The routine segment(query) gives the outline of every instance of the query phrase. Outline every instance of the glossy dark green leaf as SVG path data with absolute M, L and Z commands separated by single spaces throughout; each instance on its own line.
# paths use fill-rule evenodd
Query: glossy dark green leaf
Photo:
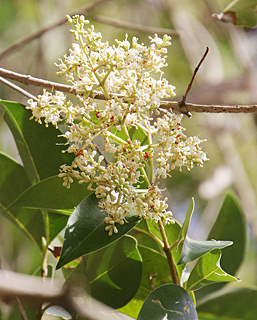
M 15 102 L 1 101 L 0 102 L 4 107 L 6 112 L 5 113 L 4 118 L 12 133 L 22 160 L 26 171 L 31 183 L 33 184 L 41 180 L 56 175 L 59 171 L 60 164 L 71 163 L 73 159 L 72 155 L 67 153 L 63 154 L 62 150 L 66 148 L 62 145 L 66 142 L 64 138 L 57 137 L 62 133 L 52 125 L 47 128 L 43 125 L 38 124 L 33 120 L 29 120 L 31 113 L 30 111 L 26 110 L 24 106 Z
M 61 210 L 72 209 L 86 197 L 92 193 L 92 192 L 87 189 L 87 184 L 79 184 L 77 180 L 72 183 L 70 189 L 63 187 L 62 183 L 63 183 L 62 179 L 57 176 L 54 176 L 41 181 L 26 190 L 17 200 L 12 203 L 11 207 L 17 207 L 36 208 L 48 210 L 59 210 L 64 213 L 66 212 Z M 71 212 L 67 211 L 67 215 Z
M 217 248 L 220 249 L 224 248 L 233 244 L 233 242 L 231 241 L 218 241 L 214 240 L 206 241 L 201 241 L 192 239 L 187 236 L 185 239 L 182 250 L 180 259 L 178 263 L 179 264 L 187 263 L 192 261 L 202 256 L 212 250 Z
M 214 16 L 219 20 L 225 22 L 229 22 L 239 26 L 246 27 L 252 27 L 256 26 L 257 22 L 257 14 L 256 10 L 257 6 L 257 0 L 234 0 L 229 3 L 226 8 L 224 8 L 223 12 Z
M 44 225 L 41 214 L 38 210 L 29 210 L 22 208 L 14 208 L 7 210 L 11 202 L 15 199 L 25 190 L 30 186 L 30 182 L 25 171 L 23 166 L 22 166 L 13 159 L 2 153 L 0 153 L 0 213 L 7 217 L 11 221 L 17 226 L 39 247 L 41 243 L 41 238 L 44 234 Z
M 119 232 L 111 236 L 104 230 L 105 226 L 104 218 L 106 217 L 106 213 L 100 210 L 98 206 L 99 201 L 93 193 L 92 195 L 86 198 L 75 208 L 68 221 L 65 233 L 64 243 L 60 259 L 57 266 L 57 269 L 77 258 L 81 256 L 100 249 L 117 240 L 132 229 L 139 221 L 133 214 L 126 216 L 127 223 L 123 225 L 117 225 Z
M 187 282 L 187 291 L 197 290 L 207 285 L 217 282 L 226 282 L 239 281 L 236 278 L 226 273 L 220 266 L 221 251 L 219 249 L 215 249 L 205 255 L 199 259 L 190 274 L 189 278 Z
M 200 319 L 221 320 L 228 320 L 226 319 L 235 320 L 252 320 L 256 318 L 257 310 L 257 303 L 256 305 L 257 297 L 257 290 L 248 288 L 236 288 L 220 295 L 216 295 L 215 297 L 210 297 L 201 303 L 197 308 L 199 313 Z
M 187 292 L 181 287 L 177 285 L 173 284 L 165 284 L 154 291 L 150 294 L 143 305 L 137 320 L 188 320 L 197 320 L 198 316 L 192 300 Z
M 90 285 L 90 292 L 93 297 L 107 305 L 113 308 L 120 308 L 129 302 L 134 296 L 140 284 L 142 272 L 142 260 L 137 247 L 137 241 L 131 236 L 126 235 L 107 247 L 91 254 L 86 258 L 87 279 Z

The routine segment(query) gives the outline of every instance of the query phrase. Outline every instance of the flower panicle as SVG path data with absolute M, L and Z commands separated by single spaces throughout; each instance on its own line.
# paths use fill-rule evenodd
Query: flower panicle
M 102 41 L 102 35 L 91 26 L 84 28 L 90 23 L 82 16 L 67 17 L 68 24 L 72 26 L 71 32 L 75 40 L 68 54 L 59 60 L 57 75 L 64 76 L 67 83 L 72 85 L 77 93 L 77 102 L 70 101 L 64 93 L 57 91 L 55 93 L 44 90 L 37 101 L 29 100 L 27 109 L 31 109 L 33 118 L 41 124 L 43 120 L 48 127 L 50 123 L 57 127 L 64 125 L 62 136 L 67 140 L 67 152 L 75 155 L 72 164 L 63 164 L 60 168 L 59 177 L 63 179 L 63 186 L 69 188 L 75 179 L 88 185 L 88 189 L 94 191 L 100 206 L 107 214 L 105 230 L 111 235 L 118 232 L 117 226 L 126 223 L 126 214 L 133 213 L 141 218 L 158 222 L 161 218 L 165 225 L 173 222 L 172 214 L 168 209 L 167 198 L 162 198 L 162 191 L 158 187 L 159 180 L 168 178 L 172 169 L 185 167 L 189 170 L 196 165 L 202 166 L 207 159 L 206 155 L 201 149 L 200 145 L 203 141 L 196 137 L 187 137 L 181 124 L 182 116 L 171 112 L 162 113 L 160 109 L 161 100 L 175 95 L 175 88 L 163 76 L 163 68 L 167 66 L 166 58 L 167 46 L 171 45 L 171 38 L 165 34 L 161 39 L 156 34 L 150 38 L 150 45 L 146 46 L 135 37 L 129 42 L 127 34 L 122 42 L 117 39 L 114 46 Z M 94 139 L 103 145 L 103 154 L 99 155 Z M 104 95 L 106 101 L 101 101 L 94 98 L 98 94 Z

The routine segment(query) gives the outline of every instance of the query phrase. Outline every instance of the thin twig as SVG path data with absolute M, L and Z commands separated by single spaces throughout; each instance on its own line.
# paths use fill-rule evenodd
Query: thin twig
M 165 34 L 173 36 L 179 36 L 179 32 L 178 31 L 166 28 L 161 28 L 149 26 L 146 26 L 123 21 L 116 19 L 108 17 L 100 16 L 96 15 L 92 15 L 86 12 L 85 16 L 92 20 L 96 21 L 100 23 L 113 26 L 118 28 L 122 28 L 134 30 L 144 33 L 150 34 L 154 34 L 163 35 Z
M 159 228 L 162 236 L 164 245 L 163 249 L 166 255 L 170 270 L 170 271 L 172 278 L 174 284 L 180 285 L 178 277 L 177 272 L 173 258 L 172 253 L 170 250 L 170 248 L 166 234 L 163 224 L 161 220 L 159 220 L 158 225 L 159 223 Z
M 189 92 L 192 86 L 194 80 L 199 69 L 201 65 L 205 59 L 209 51 L 209 48 L 207 47 L 205 52 L 203 56 L 199 62 L 193 73 L 193 75 L 189 83 L 186 91 L 180 102 L 180 106 L 181 108 L 185 106 L 186 104 L 186 99 Z M 185 113 L 188 117 L 191 117 L 190 111 Z
M 106 157 L 103 152 L 98 145 L 94 144 L 96 149 L 98 153 L 104 157 L 104 160 L 106 164 L 107 165 L 111 164 L 110 163 Z
M 187 95 L 189 92 L 191 88 L 196 75 L 201 65 L 205 59 L 209 51 L 209 48 L 207 47 L 205 52 L 203 56 L 199 62 L 197 66 L 194 71 L 193 75 L 188 85 L 186 92 L 183 97 L 181 101 L 182 104 L 184 105 L 186 102 Z
M 21 314 L 23 319 L 25 320 L 29 320 L 29 318 L 28 318 L 23 306 L 19 298 L 17 297 L 15 298 L 17 306 Z
M 54 29 L 55 28 L 64 24 L 67 22 L 67 18 L 65 17 L 50 25 L 35 32 L 21 40 L 15 43 L 0 53 L 0 60 L 5 56 L 9 55 L 14 51 L 19 48 L 40 37 L 47 32 Z M 68 14 L 71 16 L 79 14 L 82 14 L 93 9 L 98 6 L 110 0 L 99 0 L 86 5 L 78 10 L 72 12 Z
M 29 98 L 35 100 L 37 100 L 37 98 L 25 90 L 16 85 L 0 76 L 0 82 L 1 82 L 15 90 Z
M 185 113 L 191 112 L 206 113 L 250 113 L 257 112 L 257 105 L 207 105 L 186 103 L 181 107 L 181 101 L 163 101 L 159 108 L 168 110 L 171 109 L 176 112 Z M 75 95 L 77 94 L 75 89 L 71 86 L 54 82 L 44 80 L 27 75 L 20 74 L 6 69 L 0 68 L 0 76 L 17 81 L 24 84 L 37 86 L 48 89 L 60 91 L 66 93 L 71 93 Z M 96 99 L 105 100 L 104 94 L 98 94 L 93 97 Z M 118 96 L 117 94 L 112 96 Z

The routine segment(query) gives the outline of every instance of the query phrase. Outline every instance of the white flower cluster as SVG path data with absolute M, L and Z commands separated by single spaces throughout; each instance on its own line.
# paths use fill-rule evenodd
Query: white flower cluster
M 137 38 L 133 37 L 130 44 L 127 35 L 123 41 L 116 40 L 116 45 L 111 46 L 106 42 L 102 42 L 101 34 L 95 32 L 93 25 L 85 30 L 85 25 L 89 23 L 83 16 L 68 17 L 68 22 L 75 28 L 71 30 L 76 40 L 70 51 L 58 65 L 59 69 L 58 75 L 65 75 L 67 83 L 72 85 L 77 93 L 78 104 L 74 104 L 61 92 L 52 93 L 44 91 L 37 101 L 29 100 L 28 104 L 35 119 L 41 123 L 43 117 L 46 124 L 51 123 L 57 127 L 60 123 L 65 125 L 66 131 L 62 134 L 67 140 L 68 149 L 66 151 L 74 154 L 74 161 L 68 165 L 61 165 L 59 177 L 63 178 L 63 185 L 68 188 L 75 178 L 81 183 L 87 183 L 89 189 L 94 191 L 101 207 L 109 216 L 104 220 L 107 224 L 106 229 L 110 235 L 118 232 L 117 224 L 125 224 L 127 213 L 134 213 L 140 217 L 153 220 L 157 223 L 161 218 L 165 224 L 173 222 L 172 213 L 167 210 L 167 198 L 163 199 L 158 184 L 159 177 L 165 179 L 175 167 L 186 167 L 190 170 L 195 165 L 201 165 L 208 159 L 199 145 L 202 141 L 197 137 L 186 137 L 181 122 L 182 116 L 160 109 L 161 99 L 175 95 L 174 88 L 163 76 L 162 68 L 166 66 L 166 46 L 171 45 L 170 38 L 166 34 L 162 39 L 156 36 L 150 39 L 150 47 L 137 43 Z M 103 154 L 96 145 L 94 140 L 100 136 L 104 139 Z

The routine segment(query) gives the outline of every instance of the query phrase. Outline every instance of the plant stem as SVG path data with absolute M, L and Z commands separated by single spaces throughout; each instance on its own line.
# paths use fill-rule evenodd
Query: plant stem
M 46 280 L 47 272 L 47 262 L 48 244 L 48 239 L 42 237 L 42 254 L 41 269 L 41 273 L 42 281 L 44 281 Z M 43 309 L 43 304 L 41 303 L 38 308 L 36 316 L 36 320 L 41 320 L 42 317 L 44 312 Z M 47 214 L 47 219 L 44 220 L 48 221 L 48 216 Z M 45 232 L 48 233 L 47 231 Z M 46 229 L 47 230 L 47 226 Z
M 154 161 L 152 156 L 151 154 L 149 158 L 150 170 L 150 183 L 153 184 L 155 180 L 154 167 Z M 148 133 L 147 131 L 149 146 L 150 150 L 153 150 L 152 146 L 151 148 L 152 142 L 152 136 L 151 131 L 148 125 L 147 121 L 145 121 L 145 127 L 148 129 Z
M 80 35 L 79 39 L 81 47 L 82 47 L 83 51 L 87 58 L 91 68 L 91 72 L 93 73 L 95 77 L 98 82 L 99 86 L 102 87 L 103 93 L 107 101 L 111 99 L 109 94 L 106 89 L 104 82 L 105 82 L 107 78 L 106 77 L 103 83 L 97 72 L 98 71 L 94 69 L 93 66 L 90 55 L 89 55 L 85 49 L 85 46 L 87 45 L 84 44 L 82 36 Z
M 18 92 L 22 94 L 30 99 L 32 99 L 36 101 L 37 99 L 37 98 L 25 90 L 16 85 L 11 82 L 0 76 L 0 82 L 1 82 L 6 85 L 10 87 Z
M 36 320 L 41 320 L 41 319 L 43 315 L 42 306 L 42 304 L 41 304 L 38 309 L 36 316 Z
M 124 133 L 125 133 L 128 140 L 130 140 L 131 139 L 129 133 L 127 129 L 127 127 L 123 121 L 122 127 L 124 131 Z
M 19 298 L 17 297 L 15 298 L 17 306 L 22 316 L 23 320 L 29 320 L 22 304 Z
M 172 245 L 171 244 L 169 249 L 171 252 L 174 248 L 174 247 L 178 246 L 181 241 L 182 240 L 176 240 Z
M 149 188 L 151 187 L 151 184 L 146 173 L 144 168 L 140 167 L 140 170 L 143 177 Z
M 47 240 L 43 237 L 42 238 L 42 250 L 43 250 L 42 254 L 41 271 L 41 276 L 43 279 L 43 281 L 46 277 L 47 273 L 46 268 L 47 270 L 47 258 L 48 248 L 48 244 Z
M 163 249 L 166 255 L 168 262 L 172 279 L 174 284 L 180 285 L 177 273 L 175 264 L 173 258 L 171 250 L 170 252 L 170 247 L 168 241 L 163 224 L 161 220 L 159 220 L 158 225 L 159 223 L 159 228 L 162 236 L 164 245 Z

